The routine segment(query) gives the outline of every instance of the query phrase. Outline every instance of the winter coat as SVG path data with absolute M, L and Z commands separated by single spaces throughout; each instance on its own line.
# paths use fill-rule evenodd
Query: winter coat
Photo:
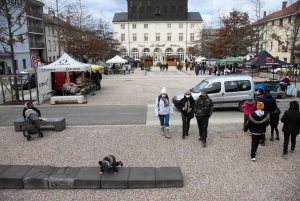
M 103 163 L 107 162 L 108 164 L 107 168 L 113 168 L 114 172 L 118 172 L 118 170 L 116 164 L 116 160 L 114 156 L 112 155 L 107 155 L 109 156 L 104 157 L 102 161 L 99 161 L 99 165 L 100 165 L 101 172 L 103 172 L 107 169 L 104 169 L 105 166 L 102 166 L 102 162 Z
M 272 96 L 270 92 L 265 92 L 263 96 L 258 99 L 258 101 L 263 102 L 264 104 L 264 111 L 271 113 L 274 112 L 277 107 L 276 101 Z
M 256 106 L 256 102 L 253 100 L 247 100 L 243 103 L 242 107 L 244 110 L 244 115 L 248 116 L 255 110 Z
M 281 119 L 281 122 L 284 123 L 282 130 L 282 132 L 292 134 L 299 134 L 300 124 L 300 114 L 299 107 L 293 105 L 288 109 L 290 110 L 285 111 Z
M 207 94 L 206 97 L 203 97 L 201 94 L 197 100 L 196 99 L 195 106 L 195 116 L 199 118 L 207 118 L 211 117 L 211 116 L 213 112 L 214 106 L 212 101 Z
M 270 124 L 273 125 L 278 125 L 279 121 L 279 117 L 281 113 L 280 109 L 277 107 L 273 113 L 271 113 L 270 120 Z
M 167 101 L 168 102 L 166 106 L 165 105 L 163 100 L 164 99 L 159 96 L 156 98 L 155 105 L 155 112 L 156 116 L 160 115 L 164 115 L 168 114 L 173 113 L 173 108 L 171 99 L 167 96 L 166 95 Z
M 188 113 L 187 110 L 182 110 L 182 107 L 183 109 L 186 105 L 186 102 L 189 101 L 190 101 L 190 108 L 192 108 L 191 112 L 189 114 L 190 114 L 194 113 L 195 105 L 195 101 L 193 97 L 191 95 L 190 98 L 186 98 L 185 95 L 180 101 L 179 103 L 181 112 L 184 114 L 188 114 Z
M 39 118 L 40 116 L 41 118 L 41 114 L 40 109 L 39 111 L 36 107 L 30 108 L 29 108 L 27 104 L 29 103 L 27 101 L 24 105 L 23 112 L 23 117 L 26 118 L 25 113 L 28 109 L 31 109 L 37 112 Z
M 249 115 L 249 119 L 244 129 L 244 131 L 247 131 L 249 129 L 252 134 L 259 134 L 264 133 L 266 132 L 266 128 L 269 124 L 270 114 L 264 111 L 260 110 L 256 110 L 251 114 Z

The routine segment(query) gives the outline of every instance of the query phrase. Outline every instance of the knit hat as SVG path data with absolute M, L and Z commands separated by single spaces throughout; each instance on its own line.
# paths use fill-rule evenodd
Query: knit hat
M 257 102 L 257 110 L 263 110 L 264 108 L 264 103 L 261 102 Z
M 161 94 L 167 94 L 166 88 L 164 86 L 161 91 Z
M 247 100 L 252 100 L 253 98 L 253 96 L 250 92 L 247 97 Z

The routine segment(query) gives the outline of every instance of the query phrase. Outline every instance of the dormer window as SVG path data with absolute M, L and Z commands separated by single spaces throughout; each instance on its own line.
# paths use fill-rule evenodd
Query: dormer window
M 158 7 L 155 7 L 155 15 L 160 15 L 161 14 L 160 7 L 156 6 Z

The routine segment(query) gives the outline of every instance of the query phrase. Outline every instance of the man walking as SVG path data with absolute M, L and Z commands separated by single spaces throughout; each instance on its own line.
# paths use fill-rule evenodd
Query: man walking
M 270 88 L 266 88 L 265 91 L 264 95 L 259 98 L 258 101 L 263 103 L 264 105 L 264 110 L 265 112 L 270 114 L 270 116 L 273 114 L 277 107 L 277 104 L 275 99 L 273 98 L 271 93 L 270 92 Z M 265 146 L 265 142 L 266 138 L 264 133 L 261 138 L 260 144 L 263 146 Z
M 199 97 L 196 101 L 195 106 L 195 114 L 197 121 L 199 131 L 199 135 L 200 135 L 199 141 L 202 141 L 202 146 L 206 148 L 207 131 L 209 120 L 210 116 L 211 117 L 213 110 L 213 104 L 212 100 L 208 97 L 206 89 L 202 89 L 201 91 L 201 95 Z

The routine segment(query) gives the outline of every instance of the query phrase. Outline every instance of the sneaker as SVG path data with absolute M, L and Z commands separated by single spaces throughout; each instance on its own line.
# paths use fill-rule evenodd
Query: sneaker
M 202 141 L 202 137 L 201 138 L 200 136 L 199 141 Z
M 256 160 L 256 158 L 251 158 L 251 161 L 255 162 Z
M 206 143 L 204 142 L 202 142 L 202 146 L 205 147 L 206 147 Z
M 288 159 L 288 155 L 283 155 L 283 159 Z
M 119 165 L 123 167 L 123 165 L 122 161 L 119 161 Z

